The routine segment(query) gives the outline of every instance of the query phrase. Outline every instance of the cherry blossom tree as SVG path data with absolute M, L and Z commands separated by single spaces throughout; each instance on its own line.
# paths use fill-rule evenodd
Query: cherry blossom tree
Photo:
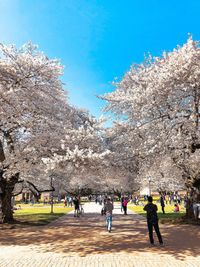
M 193 41 L 191 36 L 186 43 L 182 47 L 178 47 L 169 53 L 164 52 L 162 57 L 148 57 L 145 62 L 139 65 L 133 65 L 120 82 L 116 84 L 116 90 L 102 97 L 108 102 L 107 110 L 111 110 L 116 114 L 121 116 L 126 133 L 129 137 L 130 145 L 131 150 L 138 152 L 138 160 L 140 168 L 144 164 L 148 169 L 158 157 L 165 159 L 166 155 L 171 157 L 173 163 L 180 169 L 182 176 L 182 184 L 187 186 L 189 190 L 194 189 L 198 191 L 200 187 L 199 167 L 197 163 L 199 159 L 199 110 L 199 103 L 200 97 L 199 93 L 200 83 L 200 51 L 198 42 Z M 167 182 L 167 176 L 164 176 Z M 175 181 L 178 178 L 174 177 Z
M 135 150 L 132 146 L 131 138 L 135 138 L 127 129 L 127 125 L 123 123 L 117 122 L 119 123 L 114 123 L 113 127 L 106 130 L 104 136 L 105 142 L 107 147 L 111 153 L 109 161 L 109 166 L 106 170 L 106 174 L 104 175 L 104 179 L 107 179 L 107 183 L 109 187 L 113 189 L 114 193 L 120 196 L 122 192 L 127 192 L 131 193 L 138 190 L 140 186 L 137 180 L 136 180 L 139 169 L 139 162 L 138 160 L 140 156 L 136 149 L 137 145 L 135 143 Z
M 63 69 L 58 60 L 50 59 L 42 53 L 37 51 L 37 47 L 29 42 L 20 49 L 13 46 L 0 45 L 1 52 L 0 63 L 0 112 L 1 116 L 0 127 L 0 182 L 1 194 L 0 194 L 3 217 L 4 222 L 13 221 L 13 216 L 11 202 L 12 193 L 16 185 L 22 183 L 28 185 L 38 193 L 45 190 L 51 190 L 54 188 L 49 187 L 49 175 L 53 176 L 65 185 L 70 183 L 71 179 L 86 173 L 92 175 L 96 175 L 101 168 L 103 159 L 110 153 L 105 146 L 101 135 L 103 118 L 97 120 L 89 115 L 88 112 L 69 106 L 63 86 L 59 78 L 62 73 Z
M 37 51 L 37 47 L 29 43 L 18 50 L 15 46 L 8 46 L 0 44 L 1 55 L 0 62 L 0 135 L 1 145 L 0 154 L 1 152 L 0 173 L 1 202 L 3 217 L 5 222 L 13 219 L 11 203 L 12 192 L 16 184 L 23 181 L 22 176 L 25 177 L 33 164 L 38 164 L 42 156 L 55 148 L 49 146 L 49 140 L 50 132 L 55 131 L 63 120 L 62 115 L 64 111 L 69 113 L 69 109 L 66 104 L 66 98 L 61 83 L 58 78 L 62 73 L 62 68 L 60 64 L 57 60 L 50 60 L 43 54 Z

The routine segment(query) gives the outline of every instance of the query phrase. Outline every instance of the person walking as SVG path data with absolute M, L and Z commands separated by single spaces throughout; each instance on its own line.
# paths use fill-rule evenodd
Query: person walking
M 165 208 L 164 198 L 161 194 L 160 201 L 160 202 L 163 214 L 165 214 L 165 212 L 164 208 Z
M 108 232 L 111 232 L 112 226 L 112 213 L 114 208 L 113 203 L 112 203 L 110 198 L 107 198 L 107 200 L 104 207 L 105 207 L 106 219 L 106 224 Z
M 125 215 L 127 215 L 127 206 L 128 202 L 127 198 L 124 198 L 123 203 L 124 216 Z
M 105 204 L 106 206 L 107 200 L 107 196 L 105 196 L 103 203 L 103 208 L 101 209 L 101 213 L 102 217 L 104 215 L 106 215 Z
M 77 196 L 76 196 L 73 201 L 74 205 L 74 217 L 79 217 L 80 206 L 80 202 Z
M 160 233 L 158 222 L 157 209 L 157 205 L 153 204 L 153 199 L 150 195 L 148 198 L 148 202 L 145 206 L 144 209 L 147 213 L 147 223 L 149 235 L 149 238 L 151 245 L 154 245 L 153 231 L 153 227 L 157 235 L 160 245 L 163 245 L 163 242 L 162 237 Z

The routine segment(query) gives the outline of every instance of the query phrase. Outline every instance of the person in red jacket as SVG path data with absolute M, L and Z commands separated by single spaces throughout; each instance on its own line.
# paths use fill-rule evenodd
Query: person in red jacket
M 127 215 L 127 206 L 128 202 L 127 198 L 124 198 L 123 203 L 124 216 L 125 215 Z
M 174 204 L 174 212 L 179 212 L 180 211 L 179 206 L 178 204 Z

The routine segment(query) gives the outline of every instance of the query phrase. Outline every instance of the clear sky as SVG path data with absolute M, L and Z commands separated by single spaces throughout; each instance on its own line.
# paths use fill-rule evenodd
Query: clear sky
M 145 53 L 149 52 L 153 55 L 158 56 L 165 50 L 167 51 L 171 50 L 178 44 L 182 44 L 188 39 L 188 33 L 192 34 L 194 39 L 200 40 L 200 0 L 169 0 L 165 1 L 161 0 L 0 0 L 0 42 L 16 44 L 19 46 L 30 40 L 34 43 L 38 44 L 40 50 L 44 51 L 49 57 L 60 58 L 62 63 L 65 67 L 65 73 L 62 79 L 66 85 L 64 86 L 69 92 L 70 102 L 74 105 L 88 109 L 94 115 L 98 117 L 101 113 L 100 109 L 104 106 L 104 102 L 96 98 L 95 95 L 100 95 L 112 90 L 111 82 L 117 77 L 120 79 L 129 68 L 132 63 L 139 63 L 143 61 Z

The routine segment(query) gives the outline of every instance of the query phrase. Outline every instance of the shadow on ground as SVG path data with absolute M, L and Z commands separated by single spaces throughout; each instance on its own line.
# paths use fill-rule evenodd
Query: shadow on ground
M 51 224 L 44 226 L 20 229 L 6 229 L 0 232 L 0 245 L 33 245 L 38 246 L 38 251 L 50 251 L 64 253 L 67 255 L 75 255 L 84 256 L 94 254 L 118 253 L 122 252 L 131 253 L 149 252 L 157 254 L 170 255 L 180 260 L 184 260 L 188 256 L 196 257 L 199 253 L 200 241 L 200 237 L 199 226 L 179 225 L 161 225 L 161 231 L 165 243 L 165 247 L 150 247 L 148 243 L 148 238 L 146 224 L 144 219 L 135 215 L 114 215 L 113 222 L 113 229 L 112 233 L 107 233 L 105 226 L 105 217 L 95 214 L 85 214 L 83 217 L 75 218 L 70 214 L 61 218 L 57 221 Z

